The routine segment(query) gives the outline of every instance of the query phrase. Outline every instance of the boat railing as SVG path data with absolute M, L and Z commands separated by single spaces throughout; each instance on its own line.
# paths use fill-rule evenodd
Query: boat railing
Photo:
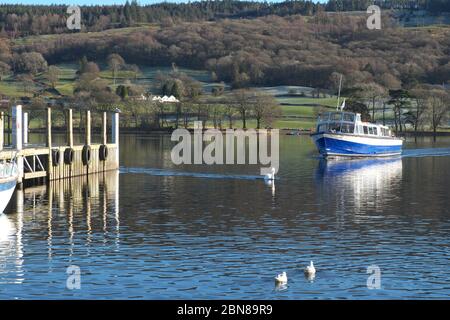
M 15 162 L 5 162 L 5 161 L 0 163 L 0 179 L 3 178 L 9 178 L 15 176 L 17 173 L 17 166 Z

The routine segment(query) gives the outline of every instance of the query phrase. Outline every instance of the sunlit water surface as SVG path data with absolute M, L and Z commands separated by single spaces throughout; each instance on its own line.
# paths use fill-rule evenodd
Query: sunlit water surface
M 313 145 L 307 136 L 282 136 L 280 143 L 280 172 L 274 185 L 268 185 L 259 177 L 259 166 L 226 165 L 222 166 L 174 166 L 169 155 L 173 144 L 168 136 L 143 136 L 126 135 L 121 138 L 121 171 L 53 183 L 49 186 L 35 187 L 16 192 L 5 214 L 0 216 L 0 299 L 48 299 L 71 298 L 106 299 L 110 298 L 155 299 L 316 299 L 450 298 L 450 199 L 450 148 L 450 139 L 442 138 L 435 144 L 426 139 L 407 142 L 403 158 L 376 160 L 323 162 L 318 159 Z M 381 271 L 381 289 L 369 289 L 367 267 L 377 265 Z M 78 266 L 81 272 L 81 289 L 70 290 L 71 284 L 67 271 L 69 266 Z M 311 281 L 305 278 L 302 269 L 311 260 L 315 261 L 317 277 Z M 274 275 L 286 270 L 289 279 L 287 287 L 275 287 Z

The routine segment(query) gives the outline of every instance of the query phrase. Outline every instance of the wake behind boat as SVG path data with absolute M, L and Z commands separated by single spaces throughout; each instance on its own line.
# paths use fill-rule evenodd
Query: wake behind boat
M 326 112 L 320 115 L 317 124 L 316 132 L 311 136 L 317 147 L 320 154 L 325 157 L 375 157 L 401 155 L 403 140 L 394 136 L 389 128 L 383 125 L 365 122 L 361 121 L 361 116 L 359 113 L 336 111 L 334 112 Z
M 15 162 L 0 162 L 0 215 L 4 211 L 10 200 L 15 189 L 18 177 L 18 172 L 17 167 Z

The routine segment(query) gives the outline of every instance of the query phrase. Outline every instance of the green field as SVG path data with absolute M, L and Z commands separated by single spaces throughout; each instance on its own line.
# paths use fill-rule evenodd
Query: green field
M 337 104 L 337 97 L 325 98 L 320 98 L 298 97 L 277 97 L 277 99 L 281 104 L 300 105 L 308 105 L 312 106 L 314 105 L 318 105 L 335 108 Z
M 259 90 L 276 95 L 276 100 L 281 104 L 282 114 L 282 118 L 275 122 L 274 126 L 278 128 L 299 129 L 308 129 L 313 127 L 318 108 L 322 107 L 335 108 L 337 97 L 319 98 L 314 98 L 302 96 L 289 95 L 289 91 L 301 92 L 304 94 L 310 94 L 313 89 L 305 87 L 285 86 L 278 87 L 268 87 L 256 88 Z M 130 71 L 122 70 L 117 73 L 116 80 L 116 86 L 128 80 L 132 82 L 144 86 L 153 92 L 157 74 L 160 72 L 166 73 L 171 71 L 172 67 L 154 67 L 140 66 L 140 71 L 137 75 L 136 80 L 134 73 Z M 56 89 L 62 94 L 68 96 L 72 96 L 77 76 L 78 63 L 75 62 L 71 63 L 61 63 L 56 65 L 60 70 L 60 78 L 56 85 Z M 223 99 L 224 97 L 215 98 L 210 95 L 211 86 L 215 84 L 212 80 L 210 72 L 203 70 L 195 70 L 183 68 L 179 68 L 179 71 L 185 73 L 189 76 L 201 82 L 204 88 L 204 100 L 213 101 L 217 99 Z M 21 82 L 12 77 L 6 77 L 0 84 L 0 94 L 10 97 L 16 98 L 26 96 L 32 96 L 32 89 L 25 93 Z M 107 69 L 107 64 L 103 62 L 98 64 L 101 69 L 100 77 L 108 82 L 111 87 L 113 87 L 113 78 L 110 70 Z M 44 74 L 40 74 L 35 77 L 34 91 L 44 89 L 47 82 Z M 256 120 L 250 119 L 247 126 L 250 128 L 256 128 Z M 242 127 L 242 121 L 235 121 L 235 127 Z

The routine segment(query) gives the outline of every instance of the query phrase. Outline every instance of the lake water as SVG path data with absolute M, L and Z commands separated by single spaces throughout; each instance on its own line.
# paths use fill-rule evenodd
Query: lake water
M 169 136 L 145 136 L 123 135 L 121 139 L 121 171 L 17 191 L 4 215 L 0 215 L 0 299 L 108 299 L 112 298 L 155 299 L 358 299 L 450 298 L 450 149 L 430 149 L 450 147 L 450 138 L 441 138 L 435 145 L 428 139 L 407 142 L 405 156 L 397 159 L 323 162 L 317 158 L 315 149 L 308 136 L 280 136 L 280 170 L 277 181 L 271 187 L 258 177 L 260 167 L 247 165 L 205 166 L 174 166 L 169 155 L 172 145 Z M 68 266 L 77 266 L 80 271 L 81 288 L 72 290 L 67 288 Z M 380 289 L 368 289 L 368 266 L 377 266 L 380 271 Z M 302 270 L 312 259 L 318 271 L 314 280 L 306 279 Z M 286 270 L 289 280 L 286 287 L 275 286 L 274 275 Z

